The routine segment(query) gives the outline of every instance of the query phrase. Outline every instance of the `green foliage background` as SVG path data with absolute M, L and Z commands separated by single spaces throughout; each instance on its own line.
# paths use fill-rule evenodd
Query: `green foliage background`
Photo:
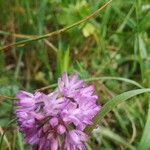
M 15 93 L 20 89 L 32 92 L 36 89 L 56 83 L 59 76 L 65 71 L 69 73 L 77 72 L 82 79 L 90 80 L 91 78 L 98 77 L 90 82 L 96 85 L 96 93 L 100 97 L 99 102 L 102 106 L 117 95 L 125 92 L 131 90 L 145 87 L 146 88 L 150 87 L 150 4 L 149 0 L 113 0 L 110 5 L 104 9 L 93 19 L 56 36 L 41 40 L 32 42 L 27 45 L 22 45 L 18 47 L 13 47 L 8 50 L 0 51 L 0 134 L 2 135 L 6 128 L 6 125 L 15 117 L 13 108 L 14 100 L 2 97 L 4 96 L 15 97 Z M 43 35 L 72 24 L 89 15 L 106 2 L 105 0 L 15 0 L 0 0 L 0 47 L 22 40 L 28 35 Z M 144 94 L 122 103 L 106 115 L 104 119 L 100 121 L 101 129 L 94 132 L 86 145 L 88 150 L 133 149 L 145 150 L 150 148 L 150 110 L 148 111 L 150 98 L 149 94 Z M 17 127 L 16 123 L 12 123 L 7 130 L 1 145 L 2 150 L 25 150 L 30 149 L 23 141 L 23 137 Z M 53 89 L 48 89 L 44 92 L 49 92 Z

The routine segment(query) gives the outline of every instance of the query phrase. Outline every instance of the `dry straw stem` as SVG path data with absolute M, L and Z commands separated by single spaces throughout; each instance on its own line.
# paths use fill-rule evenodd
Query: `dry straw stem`
M 4 139 L 6 143 L 8 150 L 12 150 L 11 149 L 10 143 L 5 135 L 4 134 Z M 4 133 L 3 129 L 2 128 L 1 126 L 0 129 L 0 134 L 3 135 Z
M 83 23 L 88 21 L 89 20 L 93 18 L 103 9 L 109 4 L 111 4 L 109 3 L 113 0 L 109 0 L 109 1 L 104 4 L 104 5 L 99 8 L 94 12 L 90 15 L 75 23 L 71 25 L 58 30 L 41 36 L 34 36 L 29 39 L 20 41 L 20 42 L 13 43 L 9 45 L 3 46 L 5 47 L 0 48 L 0 51 L 9 49 L 10 48 L 18 46 L 22 46 L 26 45 L 26 44 L 31 42 L 34 41 L 40 40 L 46 38 L 56 35 L 60 34 L 70 29 Z M 26 36 L 27 38 L 31 36 Z
M 1 95 L 0 96 L 0 102 L 4 100 L 5 99 L 10 99 L 14 100 L 17 99 L 9 96 Z

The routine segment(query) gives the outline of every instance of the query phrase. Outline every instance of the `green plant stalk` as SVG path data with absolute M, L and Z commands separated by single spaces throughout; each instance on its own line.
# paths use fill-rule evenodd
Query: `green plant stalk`
M 18 142 L 17 140 L 19 147 L 20 150 L 24 150 L 24 144 L 23 140 L 22 135 L 18 129 L 17 132 Z
M 141 140 L 138 147 L 138 150 L 148 150 L 150 147 L 150 134 L 149 136 L 150 130 L 150 100 L 149 102 L 149 107 L 148 112 L 147 119 L 143 133 Z

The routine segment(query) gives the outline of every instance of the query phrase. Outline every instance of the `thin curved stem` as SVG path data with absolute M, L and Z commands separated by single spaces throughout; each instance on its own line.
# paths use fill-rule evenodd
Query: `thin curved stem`
M 94 12 L 90 15 L 77 22 L 75 22 L 75 23 L 71 25 L 58 30 L 41 36 L 35 36 L 30 39 L 24 40 L 14 43 L 7 45 L 1 48 L 0 47 L 0 51 L 8 49 L 12 47 L 21 46 L 21 47 L 33 41 L 36 41 L 46 38 L 60 34 L 70 29 L 83 23 L 88 21 L 89 20 L 93 18 L 103 9 L 109 4 L 111 4 L 109 3 L 113 0 L 109 0 L 109 1 L 104 4 L 104 5 L 99 8 Z

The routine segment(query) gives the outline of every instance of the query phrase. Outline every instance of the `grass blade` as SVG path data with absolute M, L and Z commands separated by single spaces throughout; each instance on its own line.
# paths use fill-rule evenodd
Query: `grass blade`
M 89 134 L 95 127 L 105 116 L 106 114 L 116 107 L 116 106 L 124 101 L 129 99 L 135 96 L 143 93 L 150 92 L 150 89 L 136 89 L 138 90 L 133 90 L 125 92 L 119 95 L 118 95 L 107 102 L 102 108 L 96 116 L 93 121 L 93 125 L 89 126 L 85 129 L 85 132 Z
M 18 131 L 20 130 L 17 130 L 17 132 L 18 142 L 17 140 L 18 144 L 20 150 L 24 150 L 24 146 L 22 134 Z
M 149 108 L 148 113 L 147 120 L 144 130 L 141 140 L 138 147 L 138 150 L 146 150 L 150 149 L 150 101 L 149 104 Z
M 140 88 L 144 88 L 144 87 L 135 81 L 130 79 L 119 77 L 95 77 L 87 79 L 84 81 L 89 81 L 102 80 L 117 80 L 126 82 L 134 85 Z
M 3 133 L 1 137 L 0 138 L 0 150 L 2 150 L 2 145 L 5 133 L 7 132 L 7 128 L 13 123 L 17 120 L 15 119 L 17 118 L 13 119 L 6 125 L 6 128 Z
M 97 133 L 97 132 L 103 136 L 108 138 L 115 142 L 118 142 L 116 143 L 121 144 L 130 149 L 134 150 L 136 149 L 127 142 L 126 141 L 125 139 L 120 136 L 109 129 L 103 127 L 102 129 L 101 127 L 99 131 L 96 131 L 96 135 Z
M 85 79 L 86 82 L 95 81 L 100 80 L 104 81 L 105 80 L 117 80 L 132 84 L 140 88 L 145 88 L 137 82 L 133 80 L 125 78 L 119 77 L 94 77 L 92 78 Z M 56 85 L 58 84 L 53 84 L 51 85 L 50 85 L 43 87 L 39 89 L 36 90 L 40 91 L 45 90 L 50 88 L 58 86 Z

